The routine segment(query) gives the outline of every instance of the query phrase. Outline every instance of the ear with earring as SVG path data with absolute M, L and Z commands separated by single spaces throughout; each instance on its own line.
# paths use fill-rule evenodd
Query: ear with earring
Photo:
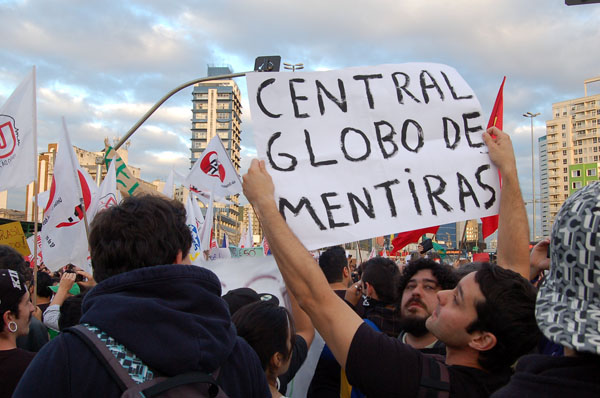
M 15 333 L 17 332 L 18 328 L 18 327 L 16 323 L 17 322 L 11 321 L 8 324 L 8 328 L 10 332 Z

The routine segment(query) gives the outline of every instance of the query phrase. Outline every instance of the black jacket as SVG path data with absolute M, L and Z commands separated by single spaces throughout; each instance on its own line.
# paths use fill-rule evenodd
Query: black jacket
M 543 355 L 529 355 L 520 359 L 517 365 L 516 372 L 506 386 L 492 394 L 493 398 L 517 397 L 522 398 L 548 398 L 552 397 L 595 398 L 600 397 L 600 356 L 592 357 L 555 357 Z
M 133 352 L 147 365 L 162 374 L 170 376 L 193 370 L 211 372 L 220 367 L 218 382 L 230 397 L 270 397 L 268 386 L 257 355 L 245 341 L 238 337 L 226 304 L 221 298 L 221 285 L 215 274 L 201 267 L 178 265 L 165 265 L 139 269 L 106 279 L 89 292 L 83 302 L 81 322 L 98 327 Z M 79 338 L 70 333 L 63 333 L 46 345 L 38 354 L 22 378 L 13 397 L 111 397 L 120 395 L 117 384 L 112 380 L 102 365 Z

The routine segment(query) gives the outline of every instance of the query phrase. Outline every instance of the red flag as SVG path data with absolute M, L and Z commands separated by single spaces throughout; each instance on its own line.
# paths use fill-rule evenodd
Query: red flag
M 501 130 L 502 130 L 503 126 L 503 89 L 506 77 L 504 77 L 497 96 L 488 124 L 487 129 L 494 126 Z M 498 227 L 498 215 L 492 215 L 494 216 L 482 217 L 482 229 L 483 239 L 485 239 L 496 231 Z M 499 177 L 500 185 L 501 187 L 501 176 L 499 172 Z
M 396 254 L 400 250 L 410 243 L 417 242 L 421 236 L 427 233 L 436 234 L 440 226 L 436 226 L 410 231 L 408 231 L 397 234 L 397 237 L 392 240 L 393 249 L 390 254 L 392 256 Z

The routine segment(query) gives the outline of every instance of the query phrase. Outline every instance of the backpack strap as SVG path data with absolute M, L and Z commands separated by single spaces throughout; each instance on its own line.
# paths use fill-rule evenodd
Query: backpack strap
M 90 330 L 85 326 L 80 324 L 64 330 L 73 334 L 80 338 L 96 356 L 108 372 L 117 383 L 122 391 L 124 391 L 136 385 L 135 381 L 130 376 L 126 369 L 122 366 L 117 358 L 113 355 L 104 342 L 99 339 L 95 333 Z
M 203 372 L 198 371 L 194 371 L 181 374 L 169 378 L 143 390 L 142 392 L 144 397 L 154 397 L 163 392 L 177 387 L 183 385 L 201 383 L 209 385 L 208 390 L 209 397 L 216 397 L 220 391 L 220 387 L 216 381 L 216 377 L 218 377 L 219 368 L 214 372 L 215 377 Z
M 443 363 L 444 357 L 440 355 L 423 355 L 422 360 L 422 370 L 418 398 L 448 398 L 450 395 L 450 380 L 447 366 Z

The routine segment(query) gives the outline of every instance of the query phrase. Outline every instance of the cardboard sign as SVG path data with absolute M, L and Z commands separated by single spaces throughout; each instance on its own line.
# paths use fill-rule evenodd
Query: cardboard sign
M 247 79 L 255 141 L 259 157 L 265 160 L 275 185 L 275 199 L 280 211 L 297 236 L 309 250 L 367 238 L 497 214 L 499 202 L 498 171 L 491 163 L 482 136 L 486 122 L 474 92 L 453 68 L 440 64 L 413 63 L 355 68 L 323 72 L 292 73 L 286 72 L 249 74 Z
M 25 257 L 31 254 L 29 247 L 20 222 L 12 222 L 0 225 L 0 244 L 10 246 L 17 250 L 21 255 Z

